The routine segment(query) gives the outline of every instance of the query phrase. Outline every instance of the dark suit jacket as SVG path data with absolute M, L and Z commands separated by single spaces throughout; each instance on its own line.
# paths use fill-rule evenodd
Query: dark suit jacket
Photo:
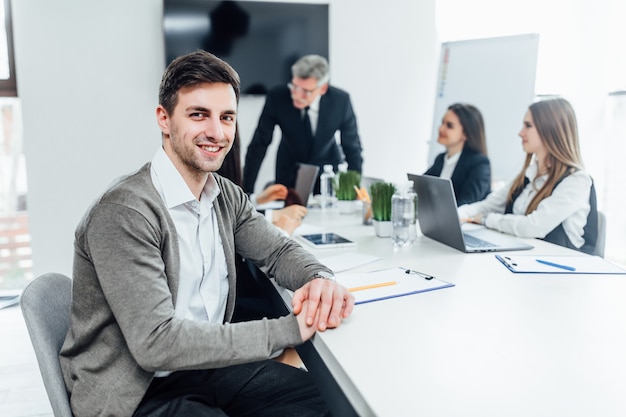
M 488 157 L 476 151 L 464 148 L 460 156 L 451 178 L 458 207 L 459 206 L 483 200 L 489 193 L 491 189 L 491 180 L 490 163 Z M 445 152 L 437 156 L 433 165 L 426 171 L 425 175 L 440 176 L 442 170 Z
M 276 160 L 275 182 L 294 188 L 299 163 L 318 165 L 321 173 L 324 164 L 332 164 L 336 173 L 339 164 L 343 162 L 343 154 L 350 170 L 361 171 L 362 166 L 361 145 L 355 116 L 349 96 L 345 91 L 330 86 L 327 92 L 320 99 L 318 122 L 313 143 L 305 139 L 305 133 L 300 110 L 293 106 L 290 91 L 287 86 L 279 86 L 269 92 L 254 135 L 247 149 L 244 168 L 244 189 L 248 192 L 253 192 L 259 169 L 271 142 L 275 125 L 280 127 L 282 134 Z M 340 131 L 341 149 L 337 145 L 334 135 L 336 131 Z

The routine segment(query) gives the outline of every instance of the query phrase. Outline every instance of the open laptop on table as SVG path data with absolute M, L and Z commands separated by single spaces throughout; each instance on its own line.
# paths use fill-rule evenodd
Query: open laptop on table
M 309 197 L 313 191 L 318 176 L 319 170 L 319 166 L 301 163 L 300 162 L 297 174 L 295 186 L 295 190 L 301 199 L 303 207 L 307 207 Z
M 408 179 L 413 181 L 415 191 L 418 196 L 418 219 L 421 230 L 424 235 L 461 251 L 469 253 L 478 252 L 506 251 L 531 249 L 534 247 L 509 235 L 482 227 L 478 227 L 474 230 L 463 230 L 458 218 L 456 201 L 453 190 L 451 180 L 432 176 L 411 174 L 407 174 Z
M 301 201 L 303 206 L 307 208 L 308 201 L 310 196 L 313 191 L 315 183 L 318 176 L 319 166 L 301 163 L 299 166 L 294 189 Z M 282 209 L 285 205 L 285 200 L 277 200 L 275 201 L 271 201 L 263 204 L 257 205 L 257 209 L 261 210 L 274 209 Z

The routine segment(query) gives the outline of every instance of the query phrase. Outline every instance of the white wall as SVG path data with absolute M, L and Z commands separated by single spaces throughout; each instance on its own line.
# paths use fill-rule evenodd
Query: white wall
M 381 2 L 364 2 L 360 0 L 337 0 L 331 4 L 331 53 L 333 82 L 349 91 L 354 105 L 364 150 L 364 174 L 393 181 L 406 181 L 406 171 L 425 172 L 429 138 L 435 100 L 436 80 L 439 46 L 436 41 L 435 18 L 435 0 L 389 0 Z M 380 7 L 362 5 L 374 3 Z
M 77 0 L 13 0 L 16 65 L 19 95 L 23 101 L 24 132 L 28 179 L 28 201 L 35 276 L 52 270 L 71 275 L 74 229 L 90 203 L 116 177 L 136 169 L 151 158 L 161 140 L 155 119 L 158 86 L 164 63 L 161 26 L 162 4 L 160 0 L 111 0 L 104 2 Z M 378 6 L 365 6 L 361 0 L 330 0 L 332 82 L 351 92 L 364 147 L 364 174 L 396 181 L 404 180 L 406 171 L 422 171 L 426 169 L 427 143 L 432 123 L 438 47 L 435 35 L 435 0 L 388 0 Z M 242 136 L 249 141 L 263 100 L 251 99 L 240 102 L 239 117 Z

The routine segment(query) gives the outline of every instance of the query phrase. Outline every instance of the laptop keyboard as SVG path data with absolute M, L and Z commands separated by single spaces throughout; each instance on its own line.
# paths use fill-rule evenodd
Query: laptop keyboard
M 494 247 L 494 246 L 495 245 L 490 242 L 483 240 L 471 235 L 467 234 L 463 234 L 464 241 L 466 245 L 473 248 L 477 248 Z

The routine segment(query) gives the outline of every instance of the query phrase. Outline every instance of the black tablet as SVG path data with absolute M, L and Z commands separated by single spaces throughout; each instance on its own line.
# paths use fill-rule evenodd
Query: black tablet
M 335 233 L 329 232 L 331 233 L 320 233 L 300 235 L 300 237 L 305 242 L 311 246 L 318 248 L 331 248 L 344 247 L 355 246 L 356 243 L 346 238 Z

